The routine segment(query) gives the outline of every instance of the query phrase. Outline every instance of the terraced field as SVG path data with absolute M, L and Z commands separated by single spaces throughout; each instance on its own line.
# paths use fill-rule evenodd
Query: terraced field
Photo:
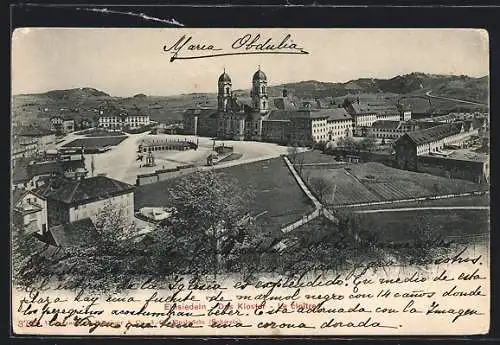
M 322 177 L 327 179 L 334 187 L 334 191 L 326 199 L 327 204 L 333 204 L 337 205 L 357 203 L 379 201 L 380 198 L 347 172 L 344 168 L 336 169 L 323 169 L 311 168 L 313 169 L 303 168 L 303 176 L 307 176 L 311 178 L 316 177 Z M 304 180 L 307 182 L 307 178 Z
M 486 186 L 479 185 L 470 181 L 449 179 L 428 174 L 411 172 L 392 168 L 379 163 L 369 163 L 351 164 L 346 168 L 312 168 L 304 167 L 302 174 L 306 182 L 309 177 L 323 177 L 332 185 L 334 192 L 325 200 L 332 205 L 343 205 L 372 202 L 397 200 L 456 194 L 486 190 Z

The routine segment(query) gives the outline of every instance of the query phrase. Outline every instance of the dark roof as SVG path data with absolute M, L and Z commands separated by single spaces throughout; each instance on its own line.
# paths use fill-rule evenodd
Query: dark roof
M 442 139 L 461 132 L 463 124 L 462 122 L 455 122 L 457 123 L 444 124 L 422 130 L 406 133 L 406 136 L 410 138 L 415 144 L 420 145 L 428 143 Z
M 290 118 L 307 118 L 314 119 L 325 118 L 325 119 L 329 118 L 330 114 L 329 109 L 322 110 L 312 109 L 300 109 L 302 110 L 290 111 L 289 110 L 290 116 Z
M 367 106 L 369 110 L 374 112 L 380 115 L 391 114 L 398 114 L 399 112 L 398 108 L 396 105 L 390 104 L 383 102 L 379 102 L 377 103 L 368 103 Z
M 95 226 L 92 221 L 88 218 L 84 218 L 84 219 L 51 227 L 49 230 L 50 235 L 47 236 L 48 243 L 57 245 L 62 247 L 67 246 L 75 245 L 83 242 L 95 240 L 99 235 Z
M 12 193 L 12 205 L 15 205 L 19 200 L 20 202 L 21 197 L 25 194 L 26 190 L 24 189 L 15 189 Z
M 329 114 L 328 122 L 329 121 L 346 120 L 351 119 L 351 117 L 349 113 L 343 108 L 333 108 L 329 109 L 325 109 L 324 112 L 328 114 Z
M 80 204 L 90 202 L 94 200 L 105 199 L 112 196 L 127 193 L 132 191 L 134 187 L 126 183 L 109 178 L 105 176 L 96 176 L 78 180 L 74 180 L 54 179 L 47 185 L 40 187 L 36 190 L 37 193 L 50 199 L 59 201 L 68 204 Z
M 270 120 L 268 121 L 277 120 L 289 120 L 290 118 L 290 111 L 284 110 L 271 110 L 266 117 L 265 120 Z
M 420 130 L 421 130 L 437 126 L 441 125 L 441 123 L 432 121 L 415 121 L 412 120 L 407 122 L 414 125 Z
M 373 128 L 390 129 L 396 129 L 399 127 L 400 123 L 400 121 L 384 120 L 377 120 L 379 121 L 375 121 L 372 125 Z
M 304 118 L 319 119 L 324 118 L 330 121 L 345 120 L 351 119 L 351 117 L 345 109 L 341 108 L 331 108 L 327 109 L 303 109 L 292 111 L 287 111 L 289 118 Z
M 99 117 L 116 117 L 120 116 L 124 117 L 129 116 L 146 116 L 150 115 L 146 113 L 143 109 L 135 107 L 126 108 L 122 108 L 118 107 L 113 104 L 111 104 L 102 109 L 103 110 L 103 114 L 99 115 Z
M 32 177 L 40 175 L 55 174 L 63 174 L 65 171 L 78 169 L 85 168 L 85 164 L 83 160 L 79 160 L 57 161 L 53 161 L 41 162 L 28 165 L 27 169 L 28 171 L 28 176 Z
M 266 81 L 267 79 L 267 78 L 264 72 L 263 73 L 260 69 L 260 67 L 254 74 L 252 79 L 253 81 L 260 80 Z
M 374 113 L 379 115 L 390 114 L 394 114 L 399 113 L 399 109 L 397 105 L 384 102 L 366 102 L 360 101 L 359 104 L 357 100 L 350 102 L 347 110 L 352 114 L 370 114 Z
M 274 98 L 273 101 L 274 107 L 280 110 L 291 110 L 296 109 L 295 103 L 289 98 L 287 97 L 281 97 L 277 98 Z
M 360 102 L 361 103 L 353 102 L 349 104 L 348 111 L 352 114 L 366 114 L 373 113 L 375 112 L 371 111 L 367 104 Z
M 229 75 L 225 72 L 222 74 L 221 74 L 218 80 L 218 82 L 231 82 L 231 79 Z

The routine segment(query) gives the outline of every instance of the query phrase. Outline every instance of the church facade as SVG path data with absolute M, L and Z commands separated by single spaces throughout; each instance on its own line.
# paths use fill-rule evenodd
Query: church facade
M 186 133 L 204 136 L 215 136 L 222 139 L 241 140 L 262 140 L 262 122 L 269 113 L 269 100 L 267 92 L 267 78 L 264 72 L 259 68 L 252 76 L 251 105 L 246 104 L 239 102 L 232 88 L 232 81 L 228 73 L 225 70 L 219 77 L 218 82 L 217 109 L 207 109 L 202 108 L 188 109 L 184 114 L 184 122 Z

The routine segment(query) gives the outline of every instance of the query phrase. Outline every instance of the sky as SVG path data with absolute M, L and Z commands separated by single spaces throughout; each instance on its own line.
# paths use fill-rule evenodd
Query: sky
M 481 77 L 489 74 L 489 58 L 488 35 L 486 31 L 475 29 L 253 29 L 117 28 L 20 28 L 14 32 L 12 38 L 12 94 L 45 92 L 49 90 L 88 87 L 96 88 L 113 96 L 130 96 L 140 93 L 151 95 L 172 95 L 196 92 L 216 92 L 218 77 L 224 69 L 231 76 L 233 89 L 250 89 L 252 74 L 260 67 L 267 75 L 269 85 L 308 80 L 331 82 L 344 82 L 359 78 L 388 78 L 413 72 L 465 75 Z M 171 54 L 162 50 L 164 46 L 171 46 L 184 35 L 193 37 L 191 42 L 213 45 L 230 52 L 232 43 L 246 34 L 261 35 L 261 42 L 270 38 L 278 44 L 288 33 L 291 40 L 310 54 L 296 55 L 245 55 L 170 61 Z

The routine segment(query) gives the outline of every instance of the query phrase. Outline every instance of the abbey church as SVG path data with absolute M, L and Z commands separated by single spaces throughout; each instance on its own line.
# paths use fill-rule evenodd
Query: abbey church
M 260 69 L 254 74 L 252 79 L 251 102 L 251 106 L 238 101 L 232 90 L 232 82 L 230 77 L 225 71 L 220 76 L 218 80 L 218 99 L 216 137 L 238 140 L 261 140 L 262 132 L 262 121 L 269 112 L 269 102 L 267 94 L 267 77 Z
M 231 77 L 225 70 L 219 77 L 217 83 L 217 108 L 199 107 L 188 109 L 184 112 L 184 129 L 186 134 L 233 140 L 246 140 L 272 142 L 282 144 L 297 144 L 308 145 L 315 142 L 336 140 L 350 136 L 357 132 L 362 132 L 372 125 L 363 120 L 368 118 L 374 121 L 378 119 L 393 120 L 397 121 L 402 120 L 403 112 L 394 105 L 379 107 L 370 104 L 370 109 L 361 106 L 358 99 L 356 104 L 323 104 L 321 100 L 300 100 L 289 96 L 287 90 L 283 88 L 281 97 L 268 97 L 268 80 L 266 74 L 259 67 L 251 79 L 250 101 L 241 102 L 233 91 Z

